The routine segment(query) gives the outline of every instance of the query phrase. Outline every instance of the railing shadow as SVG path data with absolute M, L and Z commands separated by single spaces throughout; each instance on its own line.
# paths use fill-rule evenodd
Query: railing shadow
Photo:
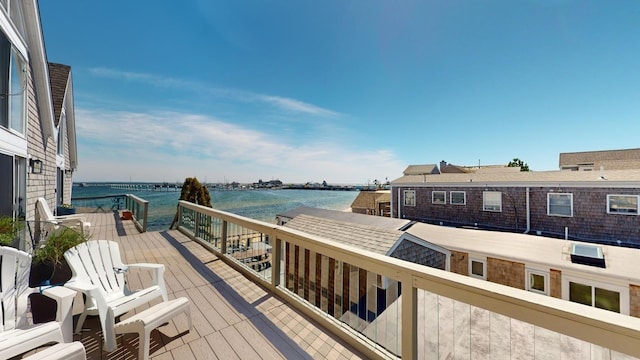
M 113 214 L 115 222 L 116 229 L 118 236 L 122 237 L 127 235 L 124 226 L 120 217 L 119 211 L 115 210 L 113 210 Z
M 267 300 L 264 296 L 252 304 L 248 302 L 212 270 L 208 268 L 205 264 L 179 241 L 165 230 L 159 233 L 187 260 L 196 271 L 206 279 L 208 279 L 211 285 L 219 290 L 221 294 L 227 293 L 239 295 L 234 300 L 229 302 L 229 305 L 234 307 L 236 311 L 243 314 L 268 341 L 286 358 L 290 359 L 297 358 L 312 359 L 312 357 L 260 311 L 248 312 L 247 309 L 251 308 L 255 309 L 260 304 Z M 300 316 L 319 327 L 322 326 L 309 319 L 293 307 L 289 307 Z M 276 297 L 275 295 L 258 283 L 253 283 L 257 286 L 261 288 L 266 292 L 268 297 Z M 340 339 L 334 339 L 346 347 L 350 347 Z M 282 346 L 284 341 L 287 346 Z M 287 302 L 279 298 L 283 303 Z M 264 324 L 268 324 L 266 328 Z

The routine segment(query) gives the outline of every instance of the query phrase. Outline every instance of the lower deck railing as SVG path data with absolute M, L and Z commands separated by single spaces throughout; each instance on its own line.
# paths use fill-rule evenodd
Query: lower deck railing
M 180 201 L 179 206 L 179 230 L 198 241 L 239 270 L 284 298 L 369 357 L 418 359 L 465 358 L 625 359 L 640 356 L 640 319 L 529 292 L 408 262 L 366 251 L 291 229 Z
M 131 212 L 134 223 L 139 232 L 147 232 L 148 216 L 148 201 L 131 194 L 119 194 L 117 195 L 89 196 L 90 197 L 73 197 L 72 202 L 76 207 L 81 208 L 90 209 L 90 211 L 101 212 L 105 212 L 127 210 Z

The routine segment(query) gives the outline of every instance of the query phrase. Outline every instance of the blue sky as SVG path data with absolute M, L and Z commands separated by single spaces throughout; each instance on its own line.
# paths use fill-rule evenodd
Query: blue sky
M 637 148 L 640 129 L 640 1 L 540 0 L 502 1 L 232 1 L 184 0 L 179 2 L 115 0 L 111 1 L 40 0 L 40 10 L 49 61 L 72 65 L 80 162 L 75 181 L 181 181 L 188 176 L 196 176 L 202 181 L 250 181 L 277 179 L 287 182 L 363 183 L 400 177 L 406 165 L 447 162 L 459 165 L 505 164 L 515 156 L 527 162 L 532 170 L 557 170 L 559 152 Z

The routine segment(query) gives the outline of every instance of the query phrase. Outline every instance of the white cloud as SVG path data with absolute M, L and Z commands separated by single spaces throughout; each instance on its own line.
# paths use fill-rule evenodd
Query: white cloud
M 368 180 L 389 178 L 390 180 L 400 175 L 404 165 L 390 152 L 385 150 L 357 149 L 336 141 L 309 142 L 298 145 L 286 138 L 278 137 L 204 115 L 173 112 L 141 113 L 118 111 L 101 111 L 78 108 L 76 112 L 76 126 L 79 142 L 79 168 L 75 181 L 123 181 L 131 178 L 138 181 L 180 181 L 189 175 L 212 181 L 228 181 L 252 182 L 262 179 L 278 178 L 285 182 L 327 181 L 331 183 L 364 183 Z
M 99 77 L 146 83 L 156 87 L 180 89 L 182 90 L 201 93 L 205 92 L 211 95 L 240 102 L 257 103 L 280 109 L 289 112 L 294 112 L 323 117 L 333 117 L 340 116 L 340 113 L 294 99 L 284 97 L 254 93 L 249 91 L 225 88 L 211 87 L 199 82 L 159 76 L 150 74 L 129 72 L 106 68 L 99 67 L 89 69 L 90 74 Z

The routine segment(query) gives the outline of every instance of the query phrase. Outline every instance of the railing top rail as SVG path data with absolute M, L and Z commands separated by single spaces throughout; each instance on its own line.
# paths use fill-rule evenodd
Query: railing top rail
M 495 283 L 421 265 L 368 251 L 285 227 L 250 219 L 233 214 L 182 201 L 179 201 L 180 206 L 263 232 L 274 232 L 278 239 L 299 245 L 304 248 L 404 283 L 410 283 L 412 287 L 424 290 L 536 325 L 636 356 L 640 356 L 640 318 L 633 317 L 548 296 L 541 295 Z M 560 323 L 555 323 L 558 318 L 565 319 Z
M 115 194 L 113 195 L 106 195 L 94 196 L 74 197 L 71 198 L 72 201 L 77 200 L 89 200 L 104 199 L 120 197 L 125 197 L 128 195 L 126 194 Z
M 146 204 L 148 203 L 148 200 L 143 199 L 135 195 L 131 194 L 126 194 L 126 196 L 139 203 Z

